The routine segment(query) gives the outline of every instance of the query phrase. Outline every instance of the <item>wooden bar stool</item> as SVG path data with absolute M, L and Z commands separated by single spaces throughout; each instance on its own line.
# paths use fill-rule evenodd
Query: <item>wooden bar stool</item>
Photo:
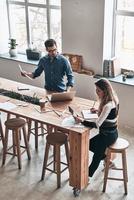
M 45 175 L 46 170 L 48 170 L 56 174 L 57 174 L 57 188 L 60 188 L 61 184 L 61 173 L 67 169 L 69 168 L 69 153 L 68 140 L 68 136 L 65 134 L 61 132 L 53 132 L 55 133 L 51 133 L 46 136 L 46 146 L 45 150 L 43 166 L 41 180 L 43 180 Z M 61 162 L 60 155 L 60 147 L 63 145 L 65 145 L 65 149 L 66 155 L 67 163 Z M 48 160 L 49 150 L 51 144 L 54 148 L 54 159 L 51 163 L 50 161 L 47 165 Z M 54 164 L 53 166 L 53 170 L 47 167 L 53 163 Z M 66 167 L 63 167 L 65 168 L 61 170 L 61 164 L 66 165 Z
M 22 165 L 21 162 L 21 154 L 25 152 L 26 149 L 28 158 L 30 161 L 31 157 L 29 147 L 28 141 L 27 138 L 25 126 L 26 122 L 24 119 L 18 118 L 13 118 L 5 121 L 5 136 L 3 152 L 3 158 L 2 163 L 4 166 L 6 159 L 6 155 L 9 154 L 14 155 L 12 156 L 17 156 L 18 162 L 18 167 L 20 170 Z M 9 148 L 8 147 L 8 140 L 9 130 L 13 131 L 12 132 L 12 139 L 13 145 Z M 24 142 L 25 146 L 20 145 L 20 131 L 22 128 L 23 132 Z M 8 149 L 14 148 L 13 149 L 13 153 L 10 153 Z M 25 149 L 24 151 L 21 152 L 21 147 Z
M 126 140 L 122 138 L 118 138 L 116 142 L 112 145 L 109 148 L 108 146 L 107 153 L 106 164 L 104 173 L 104 177 L 103 192 L 105 192 L 106 188 L 107 181 L 108 179 L 112 180 L 123 181 L 124 183 L 125 194 L 127 194 L 127 184 L 128 180 L 127 169 L 127 165 L 126 154 L 126 150 L 129 146 L 129 142 Z M 109 171 L 109 167 L 111 155 L 113 153 L 120 153 L 122 157 L 122 168 L 112 168 L 112 170 L 122 170 L 123 174 L 123 178 L 109 177 L 108 175 Z
M 30 119 L 28 121 L 27 119 L 28 127 L 28 142 L 30 140 L 30 136 L 32 133 L 35 137 L 35 149 L 38 150 L 38 137 L 41 136 L 45 136 L 43 135 L 47 134 L 47 128 L 45 128 L 43 124 L 36 121 L 34 121 Z M 33 126 L 34 125 L 32 128 L 32 122 L 33 124 L 34 122 Z M 39 131 L 40 128 L 40 133 Z

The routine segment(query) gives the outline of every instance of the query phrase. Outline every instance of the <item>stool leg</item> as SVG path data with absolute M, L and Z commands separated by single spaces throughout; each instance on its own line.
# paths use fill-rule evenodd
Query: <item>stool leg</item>
M 32 124 L 32 120 L 30 119 L 27 120 L 28 128 L 28 142 L 30 140 L 31 130 Z
M 127 172 L 127 167 L 126 156 L 126 152 L 125 149 L 122 153 L 122 160 L 123 170 L 123 174 L 124 184 L 125 194 L 127 194 L 128 193 L 127 188 L 128 177 Z
M 31 158 L 29 146 L 26 133 L 26 129 L 24 125 L 23 130 L 23 135 L 26 149 L 28 158 L 30 161 Z
M 109 149 L 107 152 L 107 159 L 106 157 L 107 161 L 106 159 L 106 164 L 104 172 L 104 179 L 103 190 L 101 191 L 105 192 L 106 190 L 107 179 L 109 170 L 109 167 L 111 155 L 111 151 Z
M 55 151 L 56 149 L 56 163 L 57 177 L 57 188 L 60 188 L 61 184 L 61 168 L 60 163 L 61 165 L 60 160 L 60 145 L 56 144 L 55 149 L 56 147 Z
M 41 180 L 44 180 L 44 178 L 46 170 L 47 165 L 48 157 L 49 152 L 50 144 L 46 143 L 45 151 L 43 164 L 42 173 Z
M 40 124 L 41 128 L 41 133 L 43 136 L 44 132 L 44 127 L 42 123 Z
M 56 158 L 56 145 L 54 145 L 53 148 L 53 171 L 55 171 L 56 173 L 57 169 Z
M 35 121 L 35 148 L 37 151 L 38 147 L 38 122 Z
M 68 143 L 69 142 L 65 143 L 65 148 L 66 156 L 68 167 L 69 167 L 70 158 L 69 153 L 69 148 Z
M 6 160 L 7 149 L 8 143 L 8 128 L 6 126 L 5 131 L 5 137 L 3 150 L 3 154 L 2 165 L 4 165 Z
M 16 156 L 16 142 L 15 133 L 14 130 L 12 136 L 13 148 L 13 156 Z
M 21 157 L 20 144 L 20 139 L 19 135 L 20 137 L 19 130 L 20 129 L 16 129 L 15 133 L 16 139 L 17 155 L 18 163 L 18 167 L 20 170 L 22 166 L 21 163 Z
M 0 121 L 0 133 L 3 146 L 4 146 L 4 137 L 2 125 L 1 118 Z

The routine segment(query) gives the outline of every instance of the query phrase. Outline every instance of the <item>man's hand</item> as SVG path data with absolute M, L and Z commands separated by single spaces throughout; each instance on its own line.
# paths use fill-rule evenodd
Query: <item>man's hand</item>
M 33 78 L 33 74 L 25 71 L 21 71 L 21 75 L 25 77 L 28 77 Z
M 25 71 L 21 71 L 21 75 L 25 77 L 26 77 L 27 72 Z

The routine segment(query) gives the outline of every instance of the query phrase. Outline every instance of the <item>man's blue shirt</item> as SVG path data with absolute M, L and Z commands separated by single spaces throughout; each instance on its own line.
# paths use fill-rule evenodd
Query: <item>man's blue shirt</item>
M 74 77 L 72 73 L 72 69 L 69 61 L 63 56 L 59 54 L 58 54 L 53 58 L 48 55 L 45 56 L 40 59 L 38 66 L 34 72 L 33 73 L 33 78 L 35 78 L 41 75 L 41 74 L 44 70 L 45 78 L 45 89 L 60 92 L 65 91 L 68 86 L 73 86 L 74 82 Z M 64 76 L 68 77 L 67 78 L 67 82 L 65 84 Z

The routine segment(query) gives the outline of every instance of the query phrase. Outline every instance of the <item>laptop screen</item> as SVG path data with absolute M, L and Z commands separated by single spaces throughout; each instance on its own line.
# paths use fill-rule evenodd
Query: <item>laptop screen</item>
M 47 95 L 47 98 L 50 100 L 48 101 L 54 102 L 72 100 L 75 95 L 76 91 L 71 91 L 69 92 L 55 93 L 50 94 L 52 95 Z

